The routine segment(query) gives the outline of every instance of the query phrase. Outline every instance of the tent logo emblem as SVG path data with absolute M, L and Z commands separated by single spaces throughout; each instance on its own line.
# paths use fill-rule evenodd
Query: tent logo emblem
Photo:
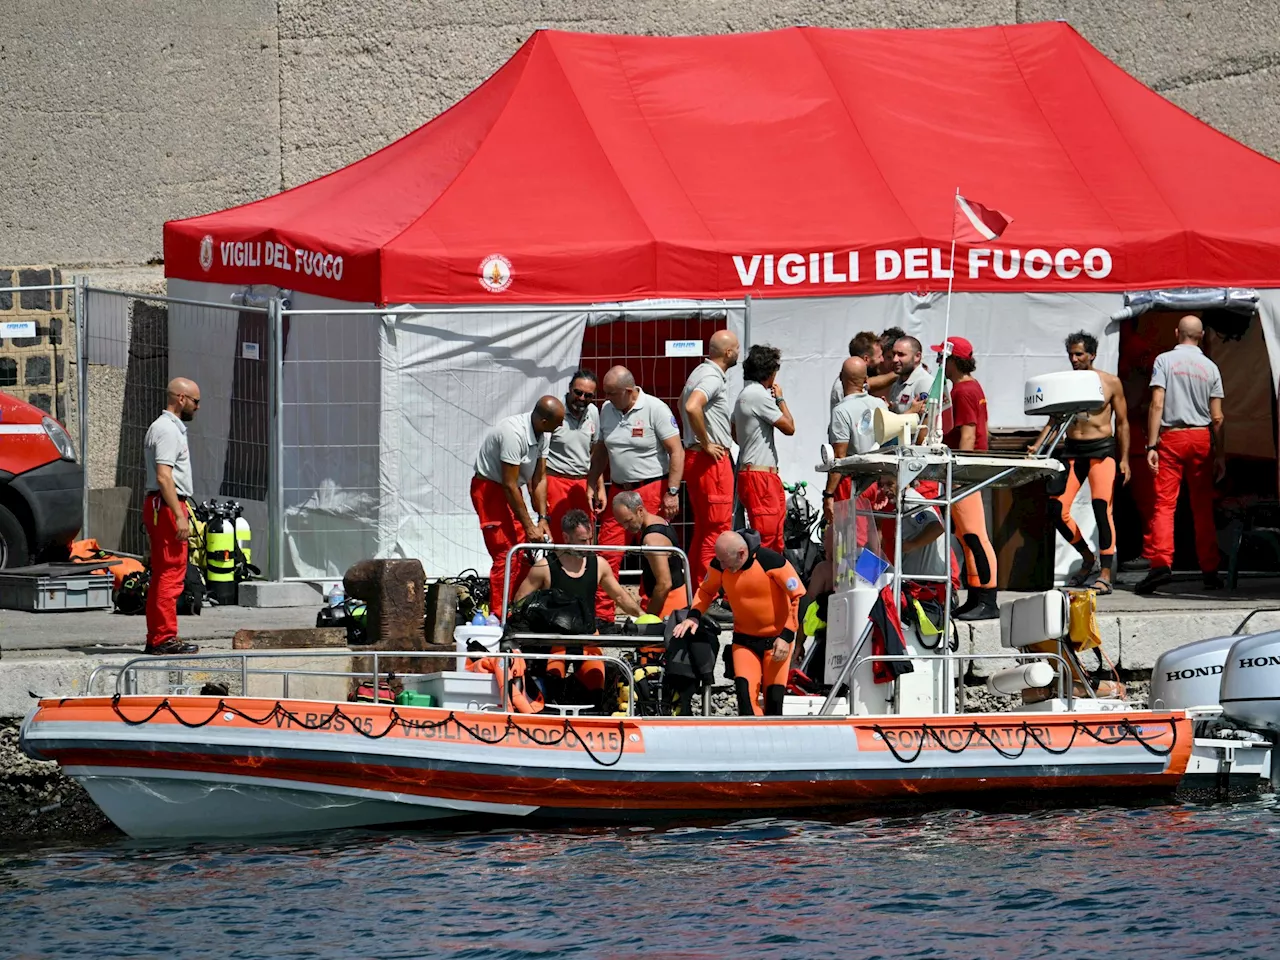
M 206 272 L 210 270 L 213 263 L 213 239 L 211 235 L 206 234 L 201 241 L 199 251 L 199 262 L 202 269 Z
M 504 291 L 510 286 L 512 279 L 512 267 L 510 262 L 504 255 L 494 253 L 488 256 L 481 262 L 479 278 L 482 286 L 491 293 L 499 293 Z

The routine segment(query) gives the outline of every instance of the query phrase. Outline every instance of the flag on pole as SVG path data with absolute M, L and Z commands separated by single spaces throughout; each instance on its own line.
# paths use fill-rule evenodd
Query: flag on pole
M 957 241 L 969 243 L 996 240 L 1013 220 L 1009 216 L 999 211 L 963 197 L 957 193 L 954 220 L 954 234 Z

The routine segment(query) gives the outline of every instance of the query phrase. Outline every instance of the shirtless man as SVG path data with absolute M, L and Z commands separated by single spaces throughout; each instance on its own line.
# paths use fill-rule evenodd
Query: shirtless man
M 1129 461 L 1130 434 L 1124 387 L 1117 376 L 1094 368 L 1097 339 L 1081 330 L 1068 336 L 1065 343 L 1073 370 L 1095 372 L 1101 380 L 1105 401 L 1096 411 L 1075 417 L 1068 429 L 1064 451 L 1058 458 L 1067 466 L 1066 489 L 1056 498 L 1061 506 L 1055 525 L 1082 557 L 1083 567 L 1070 583 L 1076 586 L 1090 586 L 1103 594 L 1111 594 L 1116 545 L 1113 506 L 1117 470 L 1126 484 L 1131 476 Z M 1098 553 L 1091 550 L 1071 516 L 1071 506 L 1083 482 L 1088 478 L 1098 535 Z M 1051 426 L 1047 425 L 1030 449 L 1034 451 L 1048 434 Z
M 536 590 L 559 588 L 574 596 L 580 592 L 588 611 L 592 610 L 597 590 L 602 591 L 629 615 L 638 616 L 643 612 L 630 593 L 621 586 L 607 563 L 602 562 L 599 555 L 590 552 L 556 551 L 533 563 L 529 573 L 516 593 L 515 600 L 521 600 Z M 566 512 L 561 524 L 561 542 L 571 545 L 589 547 L 593 542 L 595 531 L 590 517 L 584 510 L 572 509 Z

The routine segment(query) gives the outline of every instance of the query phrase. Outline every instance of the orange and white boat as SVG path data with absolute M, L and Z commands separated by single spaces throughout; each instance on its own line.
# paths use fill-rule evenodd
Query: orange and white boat
M 365 673 L 323 669 L 316 657 L 352 657 L 350 651 L 212 654 L 193 658 L 141 658 L 119 669 L 113 694 L 41 701 L 21 725 L 21 745 L 32 757 L 57 761 L 125 832 L 137 837 L 239 836 L 483 815 L 564 820 L 759 815 L 967 797 L 1006 797 L 1047 802 L 1073 794 L 1089 799 L 1171 793 L 1194 781 L 1216 792 L 1270 787 L 1272 739 L 1280 721 L 1280 634 L 1204 641 L 1165 655 L 1157 666 L 1151 709 L 1093 695 L 1074 697 L 1066 595 L 1055 590 L 1002 606 L 1001 635 L 1009 663 L 987 681 L 999 693 L 1047 687 L 1057 669 L 1059 695 L 1003 713 L 964 713 L 963 673 L 974 659 L 905 625 L 905 654 L 872 654 L 870 612 L 885 586 L 858 579 L 856 498 L 839 508 L 833 557 L 835 589 L 828 606 L 825 697 L 788 698 L 786 717 L 636 716 L 632 667 L 609 657 L 629 687 L 625 716 L 521 714 L 507 709 L 508 697 L 490 674 L 447 672 L 402 677 L 436 698 L 431 707 L 347 700 L 353 677 L 381 677 L 377 658 Z M 925 503 L 950 522 L 950 504 L 987 486 L 1012 485 L 1061 466 L 1043 457 L 963 456 L 938 447 L 904 445 L 825 464 L 858 479 L 896 477 L 901 491 L 923 477 L 950 494 Z M 183 680 L 201 672 L 239 675 L 239 695 L 193 695 Z M 942 637 L 949 637 L 950 578 L 890 573 L 894 603 L 909 579 L 947 582 Z M 895 510 L 899 557 L 904 520 L 922 501 L 899 495 Z M 908 660 L 913 668 L 886 682 L 880 661 Z M 1084 410 L 1099 401 L 1090 394 L 1075 402 Z

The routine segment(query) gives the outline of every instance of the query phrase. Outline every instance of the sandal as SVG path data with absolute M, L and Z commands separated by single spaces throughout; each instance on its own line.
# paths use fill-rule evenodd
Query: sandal
M 1092 589 L 1099 597 L 1113 594 L 1113 586 L 1111 582 L 1098 576 L 1093 582 L 1089 589 Z
M 1067 582 L 1067 586 L 1083 588 L 1091 582 L 1097 580 L 1101 572 L 1101 567 L 1100 562 L 1096 558 L 1094 564 L 1087 568 L 1083 568 L 1074 575 L 1069 578 Z

